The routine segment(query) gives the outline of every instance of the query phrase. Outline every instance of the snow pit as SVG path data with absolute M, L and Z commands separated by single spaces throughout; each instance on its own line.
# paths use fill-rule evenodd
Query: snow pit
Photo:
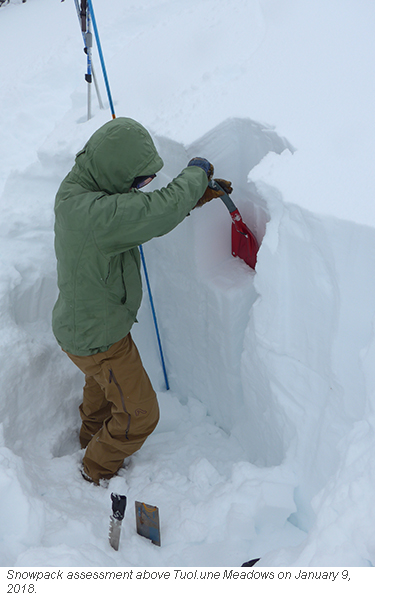
M 56 268 L 53 250 L 53 203 L 57 187 L 90 134 L 111 117 L 95 106 L 93 120 L 85 122 L 86 90 L 75 66 L 81 63 L 81 43 L 73 3 L 15 2 L 1 7 L 0 39 L 11 46 L 16 20 L 25 51 L 8 56 L 2 64 L 2 137 L 7 150 L 0 166 L 0 260 L 0 344 L 2 388 L 0 402 L 0 565 L 19 567 L 237 567 L 251 558 L 261 557 L 256 567 L 373 566 L 374 560 L 374 230 L 366 216 L 371 203 L 369 180 L 369 96 L 364 88 L 356 111 L 353 86 L 359 90 L 370 78 L 356 75 L 354 60 L 331 63 L 329 57 L 355 51 L 362 66 L 370 14 L 363 5 L 356 11 L 337 0 L 328 8 L 303 1 L 289 11 L 289 2 L 210 3 L 210 28 L 204 5 L 176 0 L 166 5 L 154 0 L 137 7 L 126 0 L 118 1 L 118 11 L 106 21 L 106 1 L 95 1 L 117 99 L 116 114 L 135 117 L 151 131 L 166 165 L 152 185 L 163 186 L 179 172 L 193 155 L 204 155 L 215 164 L 215 176 L 232 180 L 234 202 L 261 245 L 255 272 L 230 253 L 230 215 L 220 199 L 194 212 L 170 234 L 144 245 L 171 389 L 166 391 L 146 289 L 133 335 L 158 395 L 161 412 L 159 426 L 140 451 L 130 458 L 108 489 L 91 487 L 80 477 L 79 415 L 83 378 L 58 347 L 51 333 L 51 309 L 56 296 Z M 132 501 L 140 500 L 160 507 L 162 547 L 158 548 L 136 534 Z M 111 490 L 129 497 L 119 550 L 114 553 L 107 540 Z M 208 56 L 196 62 L 196 44 L 205 30 Z M 335 42 L 323 27 L 334 18 L 343 26 Z M 45 24 L 45 33 L 31 30 L 31 21 Z M 11 510 L 20 515 L 17 523 L 8 517 Z M 310 52 L 313 39 L 321 52 Z M 300 71 L 307 78 L 298 87 Z M 146 78 L 156 64 L 156 76 Z M 341 63 L 341 83 L 335 78 Z M 146 53 L 138 52 L 143 38 Z

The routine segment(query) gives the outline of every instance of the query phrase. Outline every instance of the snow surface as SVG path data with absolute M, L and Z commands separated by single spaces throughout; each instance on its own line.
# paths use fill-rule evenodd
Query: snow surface
M 117 115 L 137 118 L 150 130 L 166 165 L 154 185 L 162 186 L 180 172 L 190 157 L 201 154 L 213 161 L 217 176 L 233 180 L 233 200 L 261 244 L 256 272 L 230 254 L 230 218 L 220 200 L 197 210 L 169 235 L 144 245 L 171 389 L 165 388 L 147 294 L 132 332 L 159 397 L 162 418 L 155 432 L 106 488 L 88 485 L 78 473 L 83 451 L 78 447 L 79 410 L 83 377 L 60 350 L 50 331 L 51 310 L 57 295 L 53 237 L 53 201 L 60 182 L 73 164 L 74 156 L 94 130 L 111 118 L 95 49 L 94 65 L 105 109 L 100 111 L 94 88 L 92 92 L 93 118 L 86 122 L 86 62 L 73 1 L 14 0 L 0 9 L 1 79 L 0 244 L 0 364 L 2 384 L 0 410 L 0 566 L 114 567 L 139 566 L 239 566 L 250 558 L 262 557 L 257 566 L 365 567 L 374 565 L 374 258 L 373 198 L 374 104 L 373 60 L 374 3 L 368 0 L 228 0 L 118 1 L 111 11 L 106 0 L 93 2 Z M 159 506 L 163 545 L 159 548 L 137 535 L 134 520 L 134 499 Z M 111 491 L 128 495 L 128 504 L 118 553 L 107 542 Z

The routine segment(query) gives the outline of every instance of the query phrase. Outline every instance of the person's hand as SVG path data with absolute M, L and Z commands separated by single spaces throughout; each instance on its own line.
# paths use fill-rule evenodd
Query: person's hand
M 208 186 L 205 191 L 204 195 L 200 198 L 194 208 L 202 206 L 213 199 L 222 196 L 226 192 L 227 194 L 231 194 L 233 190 L 231 182 L 226 180 L 220 179 L 214 179 L 213 181 L 217 183 L 223 189 L 218 189 Z
M 212 179 L 214 172 L 214 168 L 213 166 L 207 159 L 199 157 L 194 157 L 196 158 L 191 159 L 188 164 L 187 166 L 195 166 L 199 167 L 205 171 L 209 181 Z

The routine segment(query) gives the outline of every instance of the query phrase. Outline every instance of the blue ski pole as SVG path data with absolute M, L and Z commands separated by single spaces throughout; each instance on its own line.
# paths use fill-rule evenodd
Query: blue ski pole
M 91 17 L 97 44 L 99 56 L 102 68 L 103 75 L 107 92 L 112 118 L 115 119 L 115 113 L 109 84 L 102 50 L 95 16 L 93 8 L 92 1 L 91 0 L 87 0 L 89 11 Z
M 140 244 L 139 248 L 148 291 L 151 308 L 156 332 L 160 355 L 165 381 L 166 389 L 169 390 L 169 384 L 164 359 L 162 347 L 156 315 L 148 276 L 148 272 L 142 247 Z M 101 48 L 100 39 L 93 8 L 91 0 L 87 0 L 89 12 L 91 17 L 99 54 L 103 75 L 105 81 L 108 98 L 113 119 L 115 119 L 115 112 L 112 100 L 111 93 L 104 61 L 103 53 Z
M 165 381 L 166 389 L 169 390 L 169 386 L 167 374 L 164 359 L 160 338 L 157 320 L 153 302 L 153 299 L 151 291 L 146 263 L 142 246 L 140 244 L 139 249 L 142 261 L 143 268 L 145 275 L 147 286 L 151 307 L 154 322 L 158 343 L 159 349 L 162 365 Z

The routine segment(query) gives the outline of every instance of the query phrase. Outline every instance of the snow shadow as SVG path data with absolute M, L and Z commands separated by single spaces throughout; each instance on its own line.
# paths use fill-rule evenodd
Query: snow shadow
M 11 300 L 12 312 L 16 325 L 28 331 L 35 336 L 40 334 L 44 329 L 47 331 L 49 327 L 48 316 L 51 312 L 57 297 L 57 287 L 55 273 L 31 278 L 27 275 L 22 277 L 21 283 L 14 288 L 10 294 Z

